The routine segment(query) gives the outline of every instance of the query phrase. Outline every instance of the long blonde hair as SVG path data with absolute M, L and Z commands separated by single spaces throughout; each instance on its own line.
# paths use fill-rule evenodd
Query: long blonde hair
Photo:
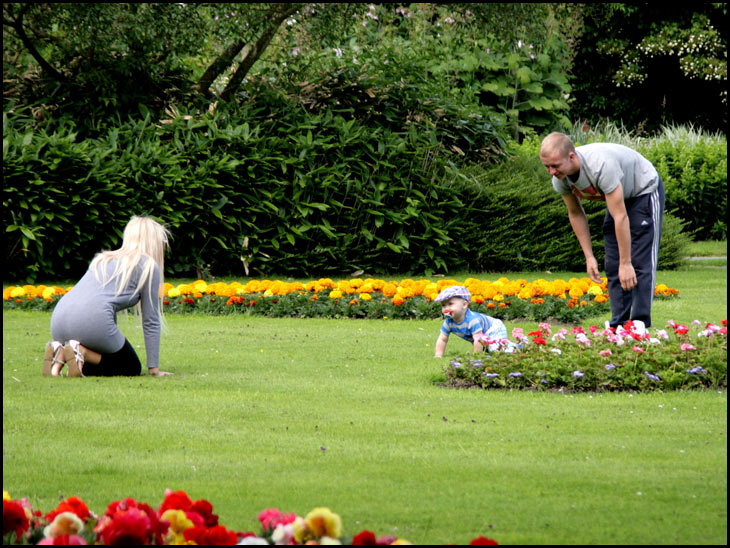
M 149 217 L 133 216 L 124 230 L 122 247 L 113 251 L 105 251 L 97 254 L 91 263 L 90 267 L 98 281 L 104 285 L 116 280 L 116 292 L 118 296 L 128 284 L 135 269 L 143 258 L 147 258 L 143 266 L 138 286 L 135 293 L 151 280 L 153 275 L 155 266 L 159 269 L 161 287 L 155 288 L 157 292 L 154 298 L 161 299 L 161 288 L 164 281 L 164 259 L 165 249 L 170 246 L 168 242 L 170 235 L 169 230 Z M 109 276 L 106 267 L 111 260 L 117 260 L 113 273 Z M 152 289 L 150 285 L 149 301 L 153 300 Z

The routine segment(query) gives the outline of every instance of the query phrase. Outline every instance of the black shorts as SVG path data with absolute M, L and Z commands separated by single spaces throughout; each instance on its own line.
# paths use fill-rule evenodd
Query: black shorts
M 129 341 L 125 339 L 125 343 L 121 350 L 111 354 L 101 354 L 102 358 L 99 364 L 84 363 L 83 368 L 83 372 L 84 376 L 140 376 L 142 366 L 138 356 Z

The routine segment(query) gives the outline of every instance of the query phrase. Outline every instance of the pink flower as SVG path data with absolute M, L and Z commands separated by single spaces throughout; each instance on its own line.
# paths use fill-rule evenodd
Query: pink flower
M 545 331 L 546 334 L 551 334 L 551 327 L 549 323 L 543 322 L 538 324 L 540 325 L 538 326 L 541 330 Z
M 612 351 L 608 349 L 607 349 L 599 352 L 599 355 L 604 357 L 608 357 L 612 355 Z
M 646 351 L 642 348 L 637 346 L 632 347 L 632 351 L 638 354 L 642 354 Z
M 680 345 L 680 349 L 683 351 L 689 351 L 696 350 L 696 347 L 691 344 L 687 343 L 684 343 Z
M 38 545 L 88 545 L 84 538 L 78 535 L 61 535 L 54 538 L 53 537 L 45 538 L 38 543 Z
M 286 525 L 295 521 L 296 517 L 295 513 L 287 514 L 283 514 L 276 508 L 271 509 L 266 509 L 259 514 L 258 517 L 264 531 L 271 529 L 271 530 L 275 529 L 278 525 Z

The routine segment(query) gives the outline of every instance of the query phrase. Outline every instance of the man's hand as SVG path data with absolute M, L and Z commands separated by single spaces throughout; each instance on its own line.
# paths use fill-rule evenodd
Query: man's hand
M 591 280 L 599 284 L 603 283 L 603 278 L 601 277 L 597 262 L 595 258 L 592 256 L 586 260 L 586 269 L 587 273 Z
M 619 266 L 619 280 L 624 291 L 629 291 L 634 288 L 637 284 L 637 280 L 635 272 L 633 265 L 629 263 L 629 264 Z
M 148 372 L 150 376 L 165 376 L 172 375 L 172 373 L 159 370 L 159 368 L 155 367 L 157 368 L 149 368 Z

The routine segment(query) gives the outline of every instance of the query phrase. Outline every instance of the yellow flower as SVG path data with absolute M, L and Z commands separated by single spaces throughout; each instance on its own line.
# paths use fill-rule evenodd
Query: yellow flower
M 359 298 L 363 301 L 370 301 L 371 299 L 371 295 L 368 293 L 361 293 L 359 296 Z
M 398 287 L 396 284 L 392 283 L 387 283 L 389 284 L 384 285 L 382 289 L 382 292 L 385 297 L 392 297 L 397 294 Z
M 196 292 L 201 293 L 205 293 L 208 287 L 205 281 L 199 281 L 195 283 L 193 287 Z
M 8 494 L 10 493 L 5 490 L 3 490 L 3 501 L 8 501 L 12 500 L 10 495 Z
M 173 288 L 168 291 L 168 296 L 172 298 L 174 298 L 180 296 L 181 292 L 177 288 Z
M 301 544 L 313 537 L 304 518 L 297 516 L 292 524 L 293 534 L 294 539 L 297 543 Z
M 309 529 L 316 538 L 327 537 L 336 539 L 340 538 L 342 525 L 340 516 L 334 513 L 328 508 L 321 507 L 313 509 L 304 519 Z
M 597 285 L 592 285 L 587 292 L 589 294 L 596 296 L 602 295 L 602 289 Z
M 570 289 L 569 294 L 571 297 L 577 299 L 583 296 L 584 294 L 583 290 L 579 287 L 578 286 L 574 286 L 574 287 Z
M 15 287 L 11 292 L 11 297 L 16 298 L 24 296 L 26 292 L 24 288 L 22 287 Z
M 47 300 L 51 300 L 54 295 L 55 297 L 55 289 L 52 287 L 46 287 L 48 288 L 44 289 L 42 294 L 43 298 Z
M 185 530 L 194 526 L 193 522 L 187 518 L 186 514 L 183 510 L 171 509 L 163 513 L 161 519 L 169 522 L 169 527 L 168 532 L 165 536 L 165 540 L 168 545 L 185 545 L 187 542 L 184 536 L 184 532 Z
M 329 293 L 329 297 L 332 299 L 341 298 L 343 295 L 342 291 L 338 290 L 333 290 Z

